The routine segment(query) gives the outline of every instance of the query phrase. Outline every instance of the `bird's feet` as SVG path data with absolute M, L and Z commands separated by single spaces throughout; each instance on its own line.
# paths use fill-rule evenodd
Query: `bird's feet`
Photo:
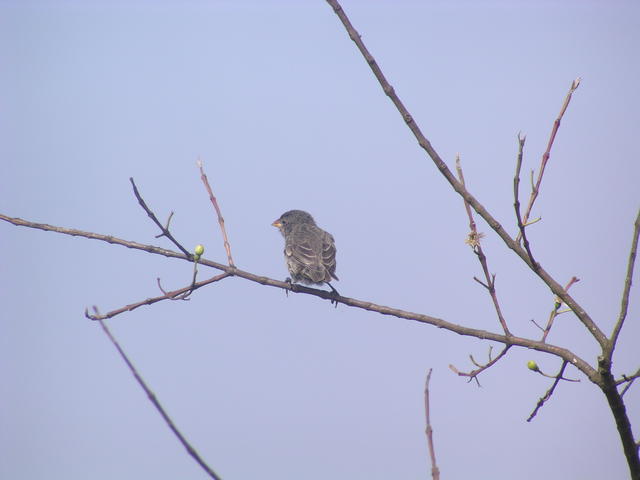
M 341 296 L 337 290 L 328 282 L 326 282 L 329 287 L 331 288 L 332 292 L 331 292 L 334 297 L 339 297 Z M 335 305 L 335 309 L 336 307 L 337 309 L 338 303 L 337 299 L 332 299 L 330 303 Z

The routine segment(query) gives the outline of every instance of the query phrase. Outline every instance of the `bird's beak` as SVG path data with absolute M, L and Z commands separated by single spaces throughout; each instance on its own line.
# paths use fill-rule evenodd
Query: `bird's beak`
M 272 223 L 272 226 L 279 228 L 282 226 L 282 222 L 281 224 L 280 219 L 276 220 Z

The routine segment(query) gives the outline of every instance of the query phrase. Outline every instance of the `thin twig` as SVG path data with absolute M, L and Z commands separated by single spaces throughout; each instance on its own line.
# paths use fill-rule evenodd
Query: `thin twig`
M 454 365 L 450 364 L 449 368 L 459 376 L 469 377 L 469 382 L 474 379 L 475 379 L 479 387 L 480 386 L 478 378 L 477 379 L 478 375 L 498 362 L 501 358 L 505 356 L 509 349 L 513 345 L 505 344 L 505 347 L 501 351 L 495 358 L 491 359 L 491 353 L 489 353 L 489 362 L 483 365 L 480 364 L 475 361 L 471 355 L 470 357 L 472 361 L 478 368 L 469 372 L 463 372 L 457 369 Z
M 224 219 L 222 216 L 217 200 L 213 193 L 212 189 L 208 181 L 207 175 L 205 174 L 202 161 L 198 160 L 197 164 L 199 168 L 201 175 L 201 179 L 205 186 L 209 195 L 210 200 L 212 203 L 216 211 L 220 228 L 223 238 L 224 243 L 224 247 L 226 251 L 229 266 L 235 266 L 232 257 L 230 244 L 228 238 L 226 231 Z
M 528 423 L 536 416 L 538 411 L 551 397 L 556 387 L 560 381 L 563 377 L 563 374 L 568 362 L 564 360 L 561 367 L 559 372 L 555 377 L 553 384 L 543 397 L 540 398 L 535 408 L 527 420 Z
M 601 381 L 600 374 L 590 364 L 573 352 L 565 348 L 528 339 L 514 336 L 508 336 L 484 330 L 466 327 L 435 317 L 376 304 L 372 302 L 341 296 L 337 296 L 332 292 L 277 280 L 273 279 L 209 260 L 201 259 L 198 263 L 253 282 L 298 293 L 312 295 L 330 301 L 338 302 L 348 306 L 421 323 L 433 325 L 438 328 L 442 328 L 457 334 L 535 350 L 551 354 L 567 360 L 580 370 L 593 382 L 597 384 Z M 181 253 L 154 246 L 128 241 L 111 236 L 33 222 L 0 214 L 0 219 L 17 226 L 21 226 L 73 236 L 78 236 L 172 258 L 191 261 L 188 257 Z
M 551 312 L 546 326 L 543 331 L 543 335 L 540 341 L 545 342 L 548 335 L 553 325 L 555 319 L 559 314 L 564 312 L 559 311 L 562 303 L 558 297 L 554 303 L 554 307 Z M 573 276 L 569 281 L 565 287 L 565 291 L 568 291 L 571 286 L 579 281 L 578 277 Z
M 185 249 L 172 235 L 168 229 L 169 223 L 173 215 L 173 211 L 168 219 L 166 227 L 161 224 L 156 216 L 149 208 L 146 203 L 141 196 L 135 183 L 133 178 L 131 176 L 129 179 L 133 187 L 134 194 L 138 201 L 141 206 L 154 223 L 159 227 L 162 233 L 155 238 L 158 238 L 164 236 L 168 238 L 178 249 L 188 257 L 192 260 L 192 254 Z
M 625 387 L 623 389 L 620 393 L 620 397 L 623 397 L 632 385 L 634 381 L 640 378 L 640 368 L 633 374 L 628 376 L 623 374 L 621 379 L 615 382 L 616 386 L 626 383 Z
M 430 368 L 426 378 L 424 395 L 425 399 L 426 432 L 431 463 L 431 474 L 433 480 L 439 480 L 440 476 L 440 472 L 436 460 L 433 438 L 433 430 L 431 425 L 430 416 L 429 386 L 432 370 Z
M 539 194 L 542 180 L 546 166 L 550 157 L 550 153 L 557 133 L 559 129 L 562 119 L 567 109 L 573 94 L 580 84 L 581 79 L 577 78 L 572 83 L 564 101 L 558 116 L 554 122 L 548 142 L 547 147 L 542 157 L 537 179 L 532 189 L 527 207 L 524 214 L 522 223 L 526 226 L 534 204 Z M 519 234 L 516 238 L 516 242 L 519 242 L 523 234 Z
M 526 225 L 523 221 L 521 216 L 520 207 L 519 194 L 520 174 L 523 157 L 523 151 L 526 139 L 526 136 L 522 136 L 518 133 L 518 139 L 519 145 L 517 158 L 516 171 L 514 177 L 514 208 L 516 216 L 518 228 L 524 244 L 525 249 L 534 268 L 537 268 L 537 264 L 531 252 L 530 245 L 526 235 L 525 229 Z
M 161 415 L 166 423 L 190 455 L 210 477 L 216 480 L 221 479 L 206 463 L 200 456 L 192 445 L 186 439 L 178 429 L 158 400 L 153 392 L 147 385 L 138 372 L 103 320 L 99 320 L 102 329 L 117 350 L 119 354 L 126 364 L 138 383 L 145 392 L 150 401 Z M 93 306 L 96 318 L 104 318 L 99 312 L 97 308 Z
M 608 353 L 610 360 L 616 345 L 617 340 L 627 315 L 630 291 L 632 283 L 635 263 L 637 253 L 639 236 L 640 236 L 640 208 L 635 221 L 626 274 L 623 290 L 620 313 L 610 338 L 611 347 Z
M 489 271 L 488 262 L 481 245 L 480 240 L 482 236 L 477 230 L 477 228 L 470 205 L 464 198 L 463 200 L 465 208 L 469 221 L 470 234 L 467 243 L 474 249 L 482 268 L 487 283 L 485 284 L 474 277 L 474 279 L 487 288 L 493 303 L 497 315 L 504 332 L 507 336 L 511 334 L 509 330 L 505 319 L 502 313 L 495 288 L 495 275 L 491 275 Z M 465 181 L 459 155 L 456 155 L 456 169 L 460 183 L 466 188 Z
M 413 117 L 404 105 L 387 79 L 376 61 L 364 44 L 359 34 L 355 29 L 341 6 L 337 0 L 326 0 L 342 23 L 351 39 L 356 45 L 384 91 L 399 112 L 407 126 L 413 134 L 421 148 L 423 148 L 438 169 L 455 191 L 465 199 L 472 207 L 487 223 L 511 250 L 517 254 L 551 290 L 554 294 L 559 296 L 562 300 L 574 313 L 600 345 L 604 347 L 609 343 L 606 336 L 582 306 L 563 290 L 562 286 L 539 264 L 534 268 L 525 249 L 509 235 L 502 225 L 486 209 L 457 179 L 424 135 Z
M 634 374 L 630 375 L 623 374 L 621 378 L 620 379 L 615 381 L 616 386 L 623 384 L 623 383 L 632 382 L 636 379 L 640 377 L 640 367 Z
M 206 280 L 200 282 L 189 284 L 191 285 L 173 291 L 167 292 L 163 295 L 158 297 L 148 298 L 142 301 L 125 306 L 111 311 L 101 316 L 96 316 L 88 313 L 88 309 L 85 309 L 85 316 L 92 320 L 102 320 L 114 317 L 125 312 L 131 311 L 145 305 L 150 305 L 163 300 L 171 299 L 175 299 L 184 294 L 193 292 L 195 290 L 204 286 L 218 281 L 230 276 L 229 272 L 224 272 Z

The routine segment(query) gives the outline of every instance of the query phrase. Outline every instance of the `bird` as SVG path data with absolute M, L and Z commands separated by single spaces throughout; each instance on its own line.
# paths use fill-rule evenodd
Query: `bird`
M 310 285 L 321 285 L 325 283 L 332 289 L 333 293 L 339 294 L 330 283 L 331 279 L 339 280 L 335 272 L 336 268 L 336 248 L 333 236 L 317 226 L 312 216 L 307 212 L 300 210 L 291 210 L 284 213 L 271 224 L 279 229 L 285 240 L 284 256 L 290 274 L 294 282 Z M 290 283 L 292 279 L 287 279 Z

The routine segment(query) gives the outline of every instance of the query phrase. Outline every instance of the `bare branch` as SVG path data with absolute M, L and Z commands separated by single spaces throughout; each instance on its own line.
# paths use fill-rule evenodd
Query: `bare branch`
M 94 306 L 95 317 L 99 321 L 103 331 L 115 347 L 140 386 L 142 387 L 150 401 L 161 415 L 166 423 L 190 455 L 210 477 L 216 480 L 221 479 L 207 464 L 199 455 L 195 449 L 186 439 L 178 429 L 158 400 L 153 392 L 147 385 L 138 372 L 103 320 L 104 316 L 100 315 L 98 309 Z
M 577 78 L 572 83 L 564 101 L 558 116 L 554 122 L 545 153 L 543 154 L 540 167 L 535 185 L 532 185 L 532 190 L 530 196 L 528 205 L 524 215 L 522 224 L 526 226 L 534 204 L 539 194 L 542 180 L 547 163 L 550 157 L 550 153 L 563 116 L 567 109 L 573 94 L 580 84 L 581 79 Z M 516 238 L 516 242 L 519 242 L 523 235 L 519 234 Z
M 552 327 L 553 323 L 555 319 L 561 312 L 559 310 L 562 304 L 562 303 L 558 297 L 554 303 L 554 307 L 550 313 L 550 315 L 542 336 L 541 341 L 545 342 L 548 335 Z M 574 276 L 570 280 L 564 288 L 567 292 L 571 286 L 580 280 Z
M 556 387 L 560 381 L 563 377 L 563 374 L 568 362 L 564 360 L 558 373 L 555 377 L 555 379 L 552 385 L 543 397 L 540 398 L 535 408 L 527 420 L 527 422 L 531 422 L 536 415 L 538 411 L 551 397 Z
M 640 368 L 635 373 L 629 376 L 623 374 L 620 380 L 615 381 L 616 386 L 626 383 L 625 387 L 623 389 L 620 393 L 620 397 L 623 397 L 632 385 L 637 378 L 640 378 Z
M 450 369 L 459 376 L 469 377 L 469 381 L 475 379 L 479 386 L 478 375 L 498 362 L 501 358 L 505 356 L 509 349 L 513 345 L 509 344 L 505 344 L 505 346 L 501 352 L 495 358 L 491 359 L 491 352 L 492 350 L 490 346 L 489 353 L 489 362 L 483 365 L 476 362 L 474 358 L 470 355 L 471 360 L 473 364 L 477 366 L 478 368 L 469 372 L 463 372 L 459 370 L 453 365 L 449 365 Z
M 608 353 L 610 360 L 616 345 L 617 340 L 627 315 L 630 291 L 632 282 L 640 232 L 640 208 L 634 224 L 634 228 L 629 256 L 627 270 L 623 290 L 620 313 L 616 324 L 614 327 L 610 340 L 611 347 Z
M 376 61 L 364 44 L 359 34 L 355 29 L 337 0 L 327 0 L 344 26 L 351 39 L 356 45 L 386 94 L 390 99 L 415 137 L 419 144 L 429 156 L 441 173 L 457 193 L 462 196 L 496 233 L 510 249 L 514 251 L 541 279 L 550 289 L 554 294 L 559 296 L 566 305 L 570 308 L 591 334 L 602 347 L 607 345 L 608 339 L 581 305 L 576 302 L 548 272 L 538 264 L 533 265 L 525 249 L 508 234 L 504 228 L 468 190 L 459 182 L 422 132 L 412 116 L 397 95 L 394 88 L 390 85 Z
M 504 317 L 502 313 L 495 288 L 495 275 L 491 275 L 489 271 L 487 259 L 483 251 L 480 241 L 482 235 L 478 232 L 471 208 L 467 201 L 463 199 L 465 208 L 469 221 L 470 234 L 467 243 L 472 246 L 477 256 L 482 268 L 486 280 L 486 284 L 473 277 L 473 278 L 487 288 L 493 303 L 500 323 L 504 332 L 507 336 L 511 335 Z M 462 185 L 466 188 L 464 176 L 459 155 L 456 158 L 456 167 L 458 178 Z
M 518 138 L 519 146 L 517 158 L 516 171 L 514 177 L 514 208 L 516 216 L 519 233 L 523 240 L 524 246 L 532 265 L 537 265 L 532 255 L 528 239 L 527 240 L 525 228 L 528 224 L 524 223 L 521 217 L 519 197 L 519 192 L 520 174 L 523 157 L 523 152 L 526 136 L 522 136 L 518 133 Z
M 433 431 L 430 420 L 429 384 L 432 372 L 430 368 L 425 383 L 425 390 L 424 394 L 425 400 L 426 432 L 431 463 L 431 472 L 433 480 L 439 480 L 440 476 L 439 468 L 437 466 L 433 438 Z
M 217 213 L 220 229 L 223 237 L 224 245 L 227 254 L 228 262 L 229 266 L 234 266 L 234 264 L 231 253 L 231 248 L 228 239 L 225 226 L 224 219 L 222 216 L 218 203 L 210 185 L 207 176 L 204 171 L 202 162 L 198 159 L 198 166 L 200 170 L 202 180 L 209 195 L 210 200 L 212 203 Z
M 566 360 L 584 373 L 593 383 L 600 384 L 600 374 L 584 360 L 569 350 L 561 347 L 515 336 L 507 336 L 483 330 L 466 327 L 434 317 L 375 304 L 371 302 L 336 295 L 332 292 L 276 280 L 241 270 L 236 267 L 230 266 L 207 260 L 201 259 L 199 263 L 250 281 L 298 293 L 302 293 L 315 296 L 326 300 L 338 302 L 345 305 L 399 318 L 428 324 L 445 329 L 460 335 L 495 341 L 506 345 L 523 347 L 551 354 Z M 0 213 L 0 219 L 16 225 L 64 234 L 98 240 L 171 258 L 192 261 L 186 256 L 177 252 L 149 245 L 126 241 L 112 236 L 27 221 L 19 218 L 9 217 Z
M 624 373 L 620 379 L 615 381 L 615 385 L 620 385 L 624 383 L 631 382 L 640 377 L 640 367 L 635 373 L 631 375 L 625 375 Z
M 144 210 L 154 223 L 159 227 L 162 232 L 160 235 L 156 236 L 156 238 L 163 236 L 167 237 L 180 251 L 190 259 L 192 259 L 192 254 L 185 249 L 171 234 L 168 229 L 170 221 L 173 215 L 172 211 L 167 221 L 167 225 L 166 227 L 161 224 L 156 216 L 149 208 L 146 203 L 141 196 L 135 183 L 133 178 L 131 176 L 129 179 L 132 185 L 134 193 L 139 203 Z
M 163 295 L 158 297 L 148 298 L 142 301 L 124 306 L 100 316 L 89 314 L 88 309 L 85 309 L 85 316 L 92 320 L 102 320 L 114 317 L 125 312 L 130 311 L 145 305 L 150 305 L 160 301 L 170 299 L 168 300 L 176 299 L 185 294 L 189 294 L 195 290 L 204 286 L 221 280 L 230 276 L 230 273 L 225 272 L 209 279 L 189 285 L 188 287 L 184 287 L 173 291 L 167 292 Z M 183 297 L 179 299 L 185 299 Z

